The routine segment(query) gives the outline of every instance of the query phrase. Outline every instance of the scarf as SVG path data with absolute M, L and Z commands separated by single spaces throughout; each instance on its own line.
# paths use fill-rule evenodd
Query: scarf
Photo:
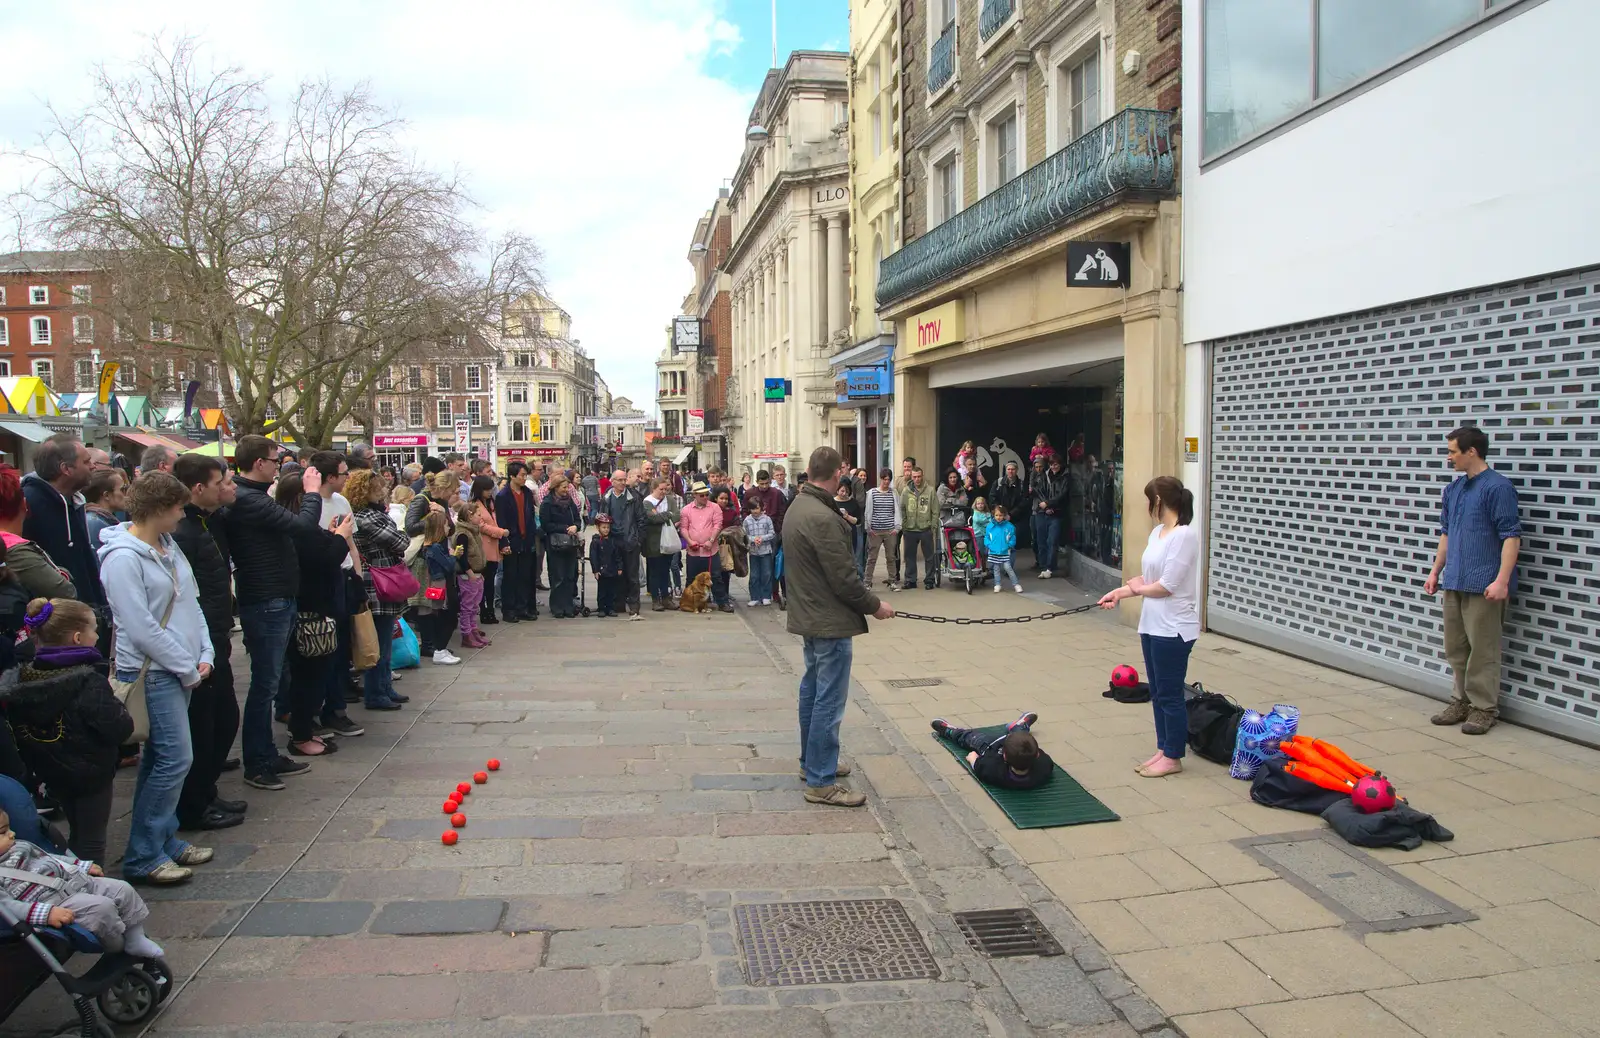
M 103 657 L 95 646 L 73 645 L 63 645 L 57 646 L 39 645 L 36 649 L 34 659 L 38 663 L 61 668 L 82 665 L 93 665 L 103 661 Z

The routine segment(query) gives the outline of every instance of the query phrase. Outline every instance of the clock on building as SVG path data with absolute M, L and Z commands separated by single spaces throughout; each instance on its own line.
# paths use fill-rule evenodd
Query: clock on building
M 698 349 L 701 344 L 701 322 L 697 317 L 680 316 L 673 319 L 673 343 L 675 351 L 682 351 L 688 349 Z

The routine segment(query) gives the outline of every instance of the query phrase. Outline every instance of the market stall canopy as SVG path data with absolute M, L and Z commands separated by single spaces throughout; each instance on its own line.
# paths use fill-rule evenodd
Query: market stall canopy
M 216 442 L 204 444 L 198 447 L 184 451 L 183 453 L 210 457 L 225 458 L 232 458 L 235 452 L 235 444 L 225 440 L 220 440 Z
M 34 443 L 40 443 L 53 434 L 52 431 L 36 423 L 17 420 L 6 420 L 0 419 L 0 431 L 11 434 Z
M 149 397 L 144 395 L 119 396 L 114 394 L 109 397 L 110 409 L 110 424 L 114 426 L 131 426 L 148 425 L 154 423 Z
M 32 376 L 0 377 L 0 391 L 8 405 L 8 413 L 42 416 L 60 416 L 60 411 L 57 397 L 44 383 L 42 379 Z

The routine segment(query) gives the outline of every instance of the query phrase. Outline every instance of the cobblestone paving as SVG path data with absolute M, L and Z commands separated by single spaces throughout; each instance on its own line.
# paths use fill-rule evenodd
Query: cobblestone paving
M 369 730 L 278 794 L 245 789 L 230 775 L 223 795 L 251 800 L 250 822 L 210 836 L 219 857 L 184 888 L 153 892 L 152 930 L 185 985 L 149 1033 L 162 1036 L 281 1038 L 456 1035 L 582 1038 L 964 1036 L 1066 1033 L 1104 1038 L 1176 1035 L 1160 1012 L 1130 984 L 1053 895 L 858 687 L 844 722 L 845 749 L 871 804 L 858 812 L 804 804 L 800 794 L 793 709 L 797 643 L 782 632 L 778 613 L 742 609 L 739 616 L 646 615 L 645 623 L 592 619 L 492 628 L 496 644 L 457 667 L 409 671 L 402 687 L 414 700 L 403 713 L 352 711 Z M 741 963 L 733 909 L 740 904 L 886 897 L 902 902 L 940 968 L 936 980 L 774 987 L 750 984 Z M 1068 951 L 1060 957 L 986 961 L 966 947 L 951 912 L 1031 906 Z M 441 800 L 493 755 L 504 767 L 467 799 L 460 844 L 441 846 Z M 0 1032 L 43 1035 L 69 1015 L 60 991 L 45 987 Z

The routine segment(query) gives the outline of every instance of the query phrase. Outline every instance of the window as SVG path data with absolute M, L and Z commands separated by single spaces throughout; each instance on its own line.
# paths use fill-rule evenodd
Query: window
M 939 207 L 938 222 L 948 220 L 960 211 L 961 195 L 961 175 L 958 157 L 953 155 L 935 167 L 935 180 Z
M 53 362 L 48 359 L 35 359 L 32 363 L 33 375 L 41 380 L 47 388 L 53 389 Z
M 1013 107 L 1000 119 L 990 124 L 991 141 L 994 157 L 993 168 L 994 180 L 991 188 L 997 188 L 1013 179 L 1017 174 L 1017 136 L 1018 128 L 1015 108 Z
M 0 315 L 0 346 L 9 345 L 9 321 L 2 315 Z
M 872 100 L 869 105 L 870 117 L 871 153 L 874 158 L 882 154 L 883 149 L 884 99 L 882 98 L 881 71 L 878 61 L 874 59 L 868 68 L 868 93 Z
M 9 359 L 0 359 L 0 377 L 11 377 L 11 363 Z
M 540 440 L 543 442 L 554 442 L 557 438 L 557 432 L 555 422 L 547 420 L 541 420 L 540 425 Z
M 425 424 L 425 415 L 424 402 L 420 400 L 413 400 L 409 402 L 408 413 L 408 424 L 412 427 L 423 427 Z
M 1067 95 L 1070 105 L 1068 123 L 1068 140 L 1075 140 L 1083 136 L 1100 123 L 1099 61 L 1097 50 L 1067 70 Z
M 377 421 L 380 426 L 386 428 L 391 428 L 395 426 L 393 401 L 384 400 L 377 403 Z
M 80 343 L 91 343 L 94 338 L 94 325 L 93 318 L 88 316 L 74 316 L 73 321 L 74 341 Z
M 475 399 L 471 399 L 466 401 L 465 405 L 466 409 L 466 416 L 471 425 L 476 426 L 482 425 L 481 401 Z
M 526 404 L 528 401 L 528 388 L 526 383 L 509 383 L 507 391 L 509 404 Z
M 551 383 L 539 383 L 540 404 L 556 404 L 558 401 L 558 385 Z
M 1321 99 L 1346 89 L 1484 17 L 1497 4 L 1490 0 L 1420 0 L 1410 3 L 1361 0 L 1203 0 L 1203 157 L 1208 158 L 1271 129 Z
M 438 399 L 436 403 L 436 427 L 442 428 L 450 426 L 453 420 L 451 401 L 447 399 Z
M 137 382 L 137 366 L 130 362 L 121 362 L 114 377 L 114 383 L 117 389 L 128 389 L 134 387 Z
M 510 430 L 510 438 L 512 442 L 521 442 L 525 440 L 526 436 L 526 426 L 524 422 L 520 420 L 516 420 L 511 423 Z
M 422 375 L 420 366 L 412 366 L 407 369 L 407 389 L 414 391 L 418 391 L 422 389 Z
M 436 388 L 442 390 L 449 390 L 453 388 L 452 370 L 449 366 L 441 365 L 436 367 Z
M 0 286 L 0 305 L 5 305 L 6 301 L 6 290 L 4 286 Z
M 378 374 L 376 380 L 376 388 L 381 391 L 392 391 L 394 382 L 392 370 L 386 366 Z
M 95 378 L 94 363 L 92 359 L 78 359 L 75 363 L 75 385 L 80 390 L 92 389 L 95 385 Z
M 71 289 L 72 300 L 75 305 L 89 305 L 91 302 L 92 294 L 91 285 L 81 284 L 79 285 L 73 285 Z
M 51 343 L 51 331 L 49 317 L 37 317 L 30 320 L 31 332 L 31 343 L 37 345 L 47 345 Z
M 466 389 L 470 391 L 481 391 L 483 387 L 483 370 L 481 366 L 475 365 L 468 365 L 465 370 Z
M 30 299 L 30 303 L 34 305 L 47 305 L 49 301 L 49 290 L 47 286 L 30 286 L 29 293 Z
M 170 341 L 171 337 L 171 326 L 166 322 L 159 320 L 152 320 L 150 324 L 150 338 L 154 341 Z

